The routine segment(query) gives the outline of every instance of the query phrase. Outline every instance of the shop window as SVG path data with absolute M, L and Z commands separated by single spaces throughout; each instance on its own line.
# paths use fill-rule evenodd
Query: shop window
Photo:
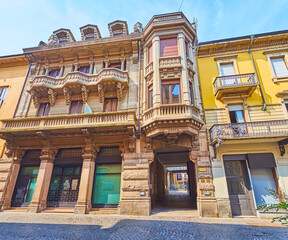
M 153 60 L 153 48 L 152 43 L 148 48 L 148 64 L 152 62 Z
M 81 114 L 82 112 L 83 102 L 82 100 L 79 100 L 75 101 L 71 101 L 70 110 L 70 114 Z
M 271 62 L 274 72 L 275 76 L 278 77 L 288 76 L 288 72 L 287 63 L 285 61 L 284 56 L 276 58 L 271 58 Z
M 104 104 L 104 111 L 106 112 L 110 112 L 117 111 L 117 105 L 118 101 L 117 98 L 107 98 L 109 99 L 105 99 Z
M 81 66 L 83 67 L 79 67 L 78 70 L 80 72 L 87 74 L 89 74 L 90 66 Z
M 1 107 L 6 96 L 8 89 L 8 87 L 3 87 L 1 88 L 0 89 L 0 107 Z
M 160 57 L 176 56 L 178 55 L 177 42 L 177 38 L 172 38 L 168 39 L 161 39 L 160 42 Z
M 244 114 L 242 106 L 238 105 L 240 106 L 230 106 L 228 107 L 230 119 L 231 123 L 241 123 L 245 122 Z
M 148 89 L 148 108 L 152 108 L 153 106 L 153 86 L 151 85 Z
M 113 63 L 109 64 L 108 68 L 113 68 L 121 70 L 121 63 L 119 62 L 115 63 Z
M 38 117 L 47 116 L 49 115 L 50 107 L 50 103 L 41 103 L 39 107 L 38 113 Z
M 167 81 L 162 81 L 162 104 L 173 104 L 180 103 L 180 89 L 179 80 L 169 80 Z
M 49 71 L 49 74 L 48 75 L 55 78 L 58 78 L 60 73 L 60 69 L 56 69 Z

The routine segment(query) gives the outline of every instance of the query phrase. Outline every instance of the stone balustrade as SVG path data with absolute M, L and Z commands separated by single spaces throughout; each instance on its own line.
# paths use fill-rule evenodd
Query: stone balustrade
M 90 127 L 94 127 L 122 125 L 135 125 L 136 119 L 135 111 L 118 111 L 116 112 L 105 112 L 88 114 L 66 115 L 56 116 L 40 117 L 26 118 L 16 119 L 2 120 L 2 125 L 0 129 L 1 132 L 7 132 L 33 130 L 40 130 L 62 128 L 69 128 Z
M 87 86 L 96 85 L 102 82 L 103 81 L 109 81 L 120 82 L 125 84 L 129 84 L 128 83 L 129 76 L 127 71 L 122 71 L 117 69 L 111 68 L 105 68 L 107 69 L 103 69 L 97 74 L 87 74 L 80 72 L 71 72 L 65 75 L 64 77 L 56 78 L 49 76 L 43 75 L 39 76 L 35 76 L 30 82 L 31 86 L 30 85 L 30 89 L 37 87 L 43 87 L 55 89 L 59 89 L 63 88 L 66 84 L 70 83 L 78 83 Z
M 143 117 L 143 121 L 144 125 L 148 124 L 153 121 L 156 120 L 165 120 L 165 119 L 169 120 L 169 119 L 173 120 L 178 119 L 193 118 L 200 119 L 200 116 L 199 109 L 193 106 L 188 105 L 184 104 L 171 104 L 167 105 L 160 105 L 162 106 L 152 108 L 144 112 Z

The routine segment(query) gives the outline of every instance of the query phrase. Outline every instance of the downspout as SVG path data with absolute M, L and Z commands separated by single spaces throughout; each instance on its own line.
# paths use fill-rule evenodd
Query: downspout
M 140 101 L 141 85 L 141 40 L 138 40 L 138 128 L 137 137 L 139 140 L 140 136 L 140 106 L 141 106 Z
M 17 102 L 15 110 L 13 116 L 14 119 L 16 115 L 16 111 L 17 112 L 20 102 L 20 100 L 22 96 L 24 89 L 25 88 L 29 73 L 30 73 L 30 69 L 32 64 L 30 60 L 27 56 L 26 54 L 25 56 L 29 62 L 29 65 L 27 73 L 24 81 L 20 95 Z
M 267 107 L 264 96 L 261 85 L 260 81 L 256 67 L 252 53 L 251 48 L 254 40 L 254 36 L 253 33 L 250 37 L 251 41 L 249 48 L 249 51 L 253 66 L 259 85 L 259 89 L 260 89 L 261 96 L 263 103 L 263 107 L 261 107 L 262 112 L 267 110 Z

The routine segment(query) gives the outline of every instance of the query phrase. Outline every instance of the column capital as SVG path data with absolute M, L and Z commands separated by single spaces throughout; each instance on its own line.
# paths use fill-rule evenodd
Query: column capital
M 44 147 L 41 152 L 40 159 L 41 161 L 54 162 L 55 157 L 58 151 L 58 148 L 54 148 L 53 146 L 53 148 L 50 146 L 46 146 L 48 147 Z
M 152 44 L 156 41 L 160 41 L 160 37 L 158 36 L 154 36 L 152 40 Z
M 185 39 L 185 35 L 183 33 L 179 33 L 177 36 L 177 38 L 181 38 Z

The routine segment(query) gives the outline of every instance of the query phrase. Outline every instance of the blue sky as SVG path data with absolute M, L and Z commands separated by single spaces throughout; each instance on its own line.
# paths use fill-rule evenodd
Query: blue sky
M 0 13 L 1 18 L 0 23 L 1 34 L 0 43 L 0 56 L 13 54 L 22 53 L 22 48 L 33 47 L 38 45 L 41 40 L 46 42 L 53 31 L 62 28 L 69 28 L 75 36 L 76 40 L 80 40 L 80 34 L 79 27 L 89 24 L 95 24 L 99 27 L 102 37 L 108 37 L 108 23 L 118 19 L 128 21 L 129 32 L 133 32 L 133 25 L 139 21 L 145 26 L 153 15 L 178 11 L 181 4 L 182 0 L 156 0 L 152 1 L 144 0 L 79 0 L 1 0 Z M 288 29 L 288 0 L 279 0 L 275 1 L 267 0 L 240 0 L 236 1 L 230 0 L 184 0 L 181 10 L 192 23 L 194 17 L 198 18 L 198 37 L 199 41 L 205 41 L 252 34 L 273 31 Z

